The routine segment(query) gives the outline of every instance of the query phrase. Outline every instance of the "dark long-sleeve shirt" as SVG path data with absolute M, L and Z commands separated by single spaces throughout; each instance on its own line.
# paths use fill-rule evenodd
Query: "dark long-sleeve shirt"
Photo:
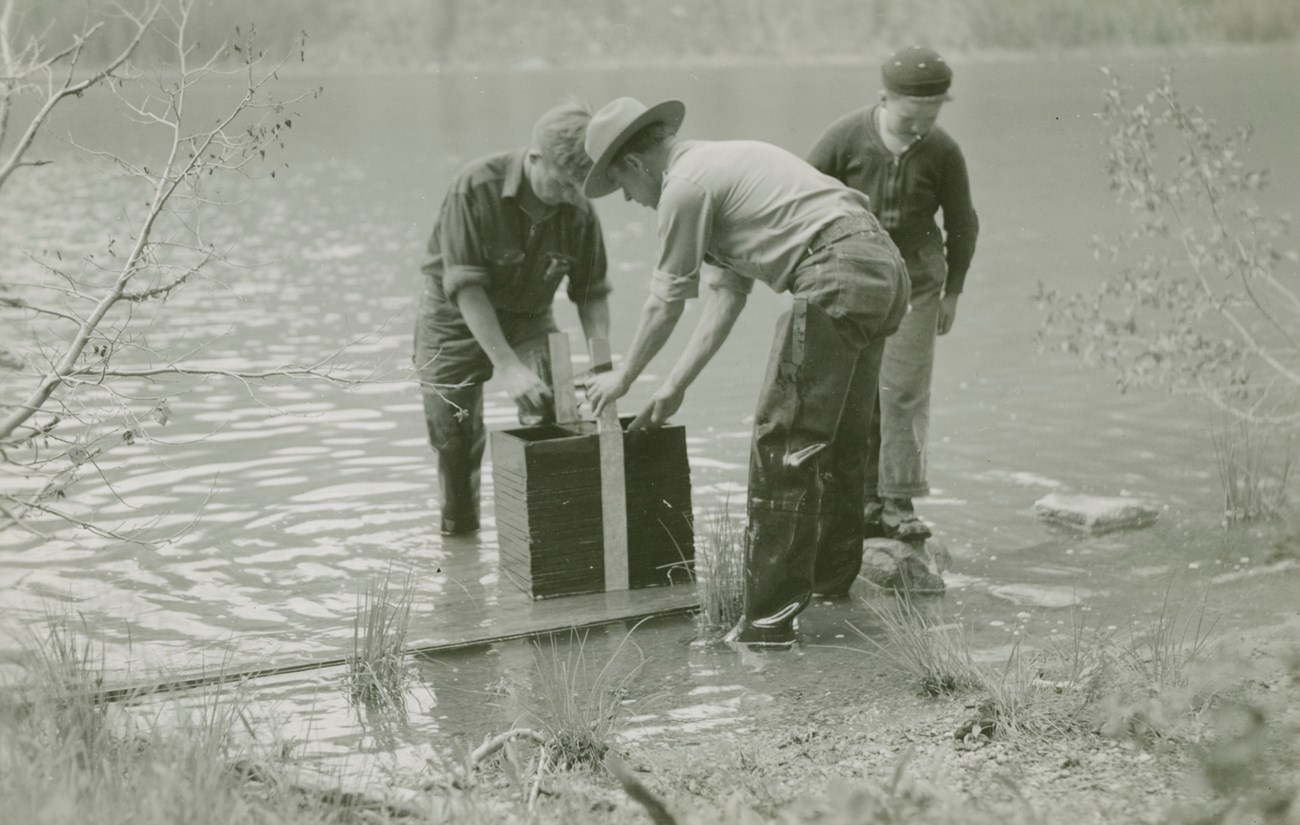
M 877 104 L 846 115 L 831 125 L 814 147 L 807 160 L 819 170 L 868 195 L 871 208 L 902 253 L 909 257 L 930 243 L 944 246 L 947 269 L 943 292 L 954 295 L 960 293 L 976 247 L 978 220 L 972 201 L 965 161 L 957 142 L 937 125 L 924 137 L 911 145 L 902 155 L 896 156 L 886 147 L 876 125 Z M 936 213 L 943 212 L 943 234 L 936 221 Z
M 600 224 L 590 204 L 546 206 L 531 195 L 523 170 L 524 150 L 490 156 L 470 164 L 453 183 L 443 201 L 422 268 L 433 299 L 458 318 L 454 294 L 467 284 L 482 286 L 497 312 L 533 314 L 548 312 L 560 282 L 566 281 L 569 298 L 579 304 L 607 295 L 606 258 Z

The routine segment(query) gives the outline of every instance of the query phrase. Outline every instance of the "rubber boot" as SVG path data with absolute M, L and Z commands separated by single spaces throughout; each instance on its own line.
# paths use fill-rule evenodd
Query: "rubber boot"
M 816 548 L 816 521 L 809 514 L 774 508 L 767 502 L 750 502 L 745 571 L 746 580 L 744 617 L 728 635 L 726 640 L 746 644 L 771 645 L 789 645 L 795 641 L 794 618 L 808 604 L 812 595 L 812 577 Z

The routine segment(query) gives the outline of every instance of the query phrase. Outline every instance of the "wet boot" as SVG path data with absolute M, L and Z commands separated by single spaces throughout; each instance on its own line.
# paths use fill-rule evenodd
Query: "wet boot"
M 818 549 L 815 562 L 813 591 L 816 596 L 829 599 L 842 599 L 850 596 L 850 590 L 862 567 L 864 530 L 861 497 L 856 486 L 850 485 L 847 491 L 843 489 L 839 479 L 832 473 L 823 474 L 823 495 L 819 521 Z
M 915 514 L 911 498 L 886 498 L 884 504 L 882 521 L 886 535 L 904 542 L 923 542 L 933 536 L 930 528 Z
M 764 502 L 750 502 L 745 571 L 746 579 L 744 616 L 725 640 L 750 645 L 791 645 L 795 640 L 795 616 L 805 608 L 812 597 L 812 577 L 816 551 L 816 520 L 806 513 L 777 509 Z
M 868 499 L 864 507 L 863 540 L 886 537 L 886 529 L 883 521 L 884 511 L 884 501 L 873 497 Z

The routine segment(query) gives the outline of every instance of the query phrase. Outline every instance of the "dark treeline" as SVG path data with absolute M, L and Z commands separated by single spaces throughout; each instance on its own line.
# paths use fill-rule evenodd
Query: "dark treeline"
M 255 27 L 260 46 L 271 53 L 287 48 L 304 31 L 308 36 L 308 56 L 313 64 L 365 66 L 493 65 L 657 62 L 682 59 L 749 58 L 818 59 L 871 56 L 905 42 L 924 42 L 952 50 L 1044 50 L 1093 46 L 1257 43 L 1300 38 L 1300 3 L 1295 0 L 363 0 L 196 0 L 190 31 L 202 50 L 211 51 L 240 31 Z M 52 44 L 66 42 L 88 19 L 108 21 L 88 56 L 101 57 L 122 42 L 128 30 L 107 0 L 20 0 L 22 33 L 43 32 Z M 160 54 L 161 42 L 149 43 L 141 56 Z

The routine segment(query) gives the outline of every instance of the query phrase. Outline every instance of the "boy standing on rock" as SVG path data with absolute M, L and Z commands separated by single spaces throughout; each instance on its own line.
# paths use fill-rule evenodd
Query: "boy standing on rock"
M 812 150 L 808 161 L 821 171 L 868 195 L 872 210 L 904 256 L 910 280 L 912 308 L 885 347 L 866 463 L 865 534 L 920 542 L 931 535 L 929 527 L 915 515 L 911 499 L 929 494 L 926 449 L 936 335 L 946 335 L 953 326 L 959 297 L 975 250 L 978 228 L 964 157 L 957 143 L 935 122 L 943 105 L 950 100 L 951 68 L 936 51 L 920 46 L 909 46 L 894 53 L 882 66 L 883 91 L 880 102 L 848 114 L 832 124 Z M 943 233 L 934 218 L 942 210 Z

